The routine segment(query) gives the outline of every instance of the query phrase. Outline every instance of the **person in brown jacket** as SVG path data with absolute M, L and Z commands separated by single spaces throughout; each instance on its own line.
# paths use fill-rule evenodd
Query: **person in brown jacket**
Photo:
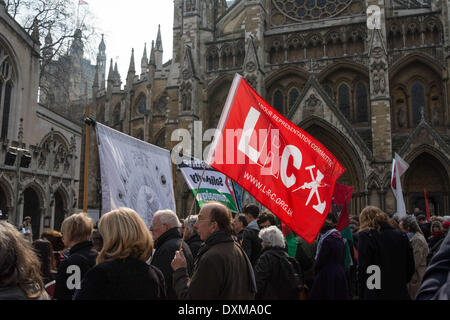
M 188 277 L 184 255 L 182 251 L 176 251 L 175 256 L 171 264 L 173 271 L 173 286 L 177 294 L 178 299 L 211 300 L 253 300 L 256 292 L 256 284 L 252 267 L 250 261 L 244 251 L 232 238 L 232 229 L 230 217 L 225 206 L 216 202 L 211 202 L 204 205 L 200 211 L 197 221 L 194 226 L 201 238 L 205 243 L 199 250 L 191 279 Z

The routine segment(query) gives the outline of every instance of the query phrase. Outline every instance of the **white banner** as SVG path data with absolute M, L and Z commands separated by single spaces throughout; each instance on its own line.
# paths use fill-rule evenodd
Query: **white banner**
M 96 126 L 97 130 L 100 167 L 101 171 L 102 203 L 102 214 L 120 207 L 126 207 L 136 210 L 149 228 L 155 211 L 162 209 L 170 209 L 176 212 L 173 185 L 170 152 L 166 150 L 127 135 L 103 125 L 97 122 Z

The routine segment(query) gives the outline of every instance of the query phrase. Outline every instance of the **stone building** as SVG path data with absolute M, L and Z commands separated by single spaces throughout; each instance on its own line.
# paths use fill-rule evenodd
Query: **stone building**
M 6 11 L 4 1 L 0 1 L 0 115 L 1 119 L 0 156 L 0 208 L 3 218 L 16 225 L 20 224 L 25 216 L 32 216 L 33 236 L 37 238 L 45 228 L 59 228 L 64 218 L 75 211 L 77 206 L 79 176 L 80 168 L 79 164 L 82 130 L 80 126 L 63 116 L 51 110 L 48 106 L 38 103 L 38 93 L 41 63 L 39 34 L 36 26 L 30 36 Z
M 350 212 L 355 215 L 367 204 L 377 205 L 389 213 L 395 211 L 395 199 L 390 188 L 392 158 L 396 152 L 411 165 L 402 178 L 402 183 L 407 210 L 411 211 L 416 207 L 424 208 L 423 190 L 427 190 L 431 212 L 439 215 L 450 214 L 450 162 L 449 71 L 450 19 L 449 2 L 438 0 L 236 0 L 174 0 L 173 51 L 171 60 L 163 64 L 161 32 L 152 46 L 149 59 L 144 49 L 140 73 L 136 70 L 134 50 L 131 55 L 129 70 L 122 89 L 120 77 L 111 59 L 107 79 L 99 63 L 92 92 L 96 120 L 133 136 L 169 149 L 173 147 L 172 132 L 179 127 L 194 131 L 194 121 L 202 121 L 202 130 L 216 127 L 235 72 L 242 74 L 263 98 L 289 119 L 319 140 L 337 157 L 347 170 L 338 182 L 355 187 Z M 177 210 L 180 217 L 188 214 L 192 198 L 180 172 L 175 177 Z M 90 174 L 98 177 L 97 159 L 93 154 Z M 90 192 L 89 207 L 99 206 L 96 192 Z M 98 190 L 98 181 L 90 181 L 90 190 Z M 95 148 L 94 136 L 91 144 Z

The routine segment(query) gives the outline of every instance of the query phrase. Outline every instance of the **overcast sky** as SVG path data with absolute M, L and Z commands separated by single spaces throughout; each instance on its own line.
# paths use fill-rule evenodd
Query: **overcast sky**
M 80 6 L 80 16 L 83 10 L 89 9 L 95 17 L 95 23 L 98 33 L 104 33 L 106 47 L 107 63 L 107 72 L 108 72 L 110 59 L 117 60 L 119 72 L 123 83 L 126 77 L 130 61 L 132 47 L 135 51 L 135 58 L 136 74 L 140 74 L 141 59 L 143 55 L 144 43 L 147 43 L 147 53 L 148 59 L 150 54 L 152 40 L 156 40 L 159 23 L 161 26 L 161 32 L 164 52 L 163 63 L 166 62 L 172 58 L 173 12 L 173 0 L 84 0 L 89 4 L 86 6 Z M 91 62 L 95 64 L 95 60 Z

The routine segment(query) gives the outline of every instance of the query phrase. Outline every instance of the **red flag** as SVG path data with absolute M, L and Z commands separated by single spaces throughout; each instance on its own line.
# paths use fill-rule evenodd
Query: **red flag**
M 424 189 L 425 204 L 426 210 L 427 222 L 431 221 L 430 220 L 430 217 L 429 208 L 427 194 L 426 189 Z
M 239 184 L 292 229 L 296 233 L 310 243 L 314 241 L 331 207 L 331 200 L 336 181 L 345 170 L 333 154 L 328 151 L 322 144 L 285 118 L 260 97 L 240 75 L 236 75 L 219 122 L 218 130 L 221 134 L 215 135 L 207 161 L 212 167 L 228 176 Z
M 339 216 L 336 228 L 338 231 L 342 231 L 344 229 L 349 226 L 350 220 L 349 218 L 348 207 L 354 188 L 351 186 L 347 186 L 337 183 L 336 183 L 333 196 L 334 203 L 342 206 L 341 212 Z

